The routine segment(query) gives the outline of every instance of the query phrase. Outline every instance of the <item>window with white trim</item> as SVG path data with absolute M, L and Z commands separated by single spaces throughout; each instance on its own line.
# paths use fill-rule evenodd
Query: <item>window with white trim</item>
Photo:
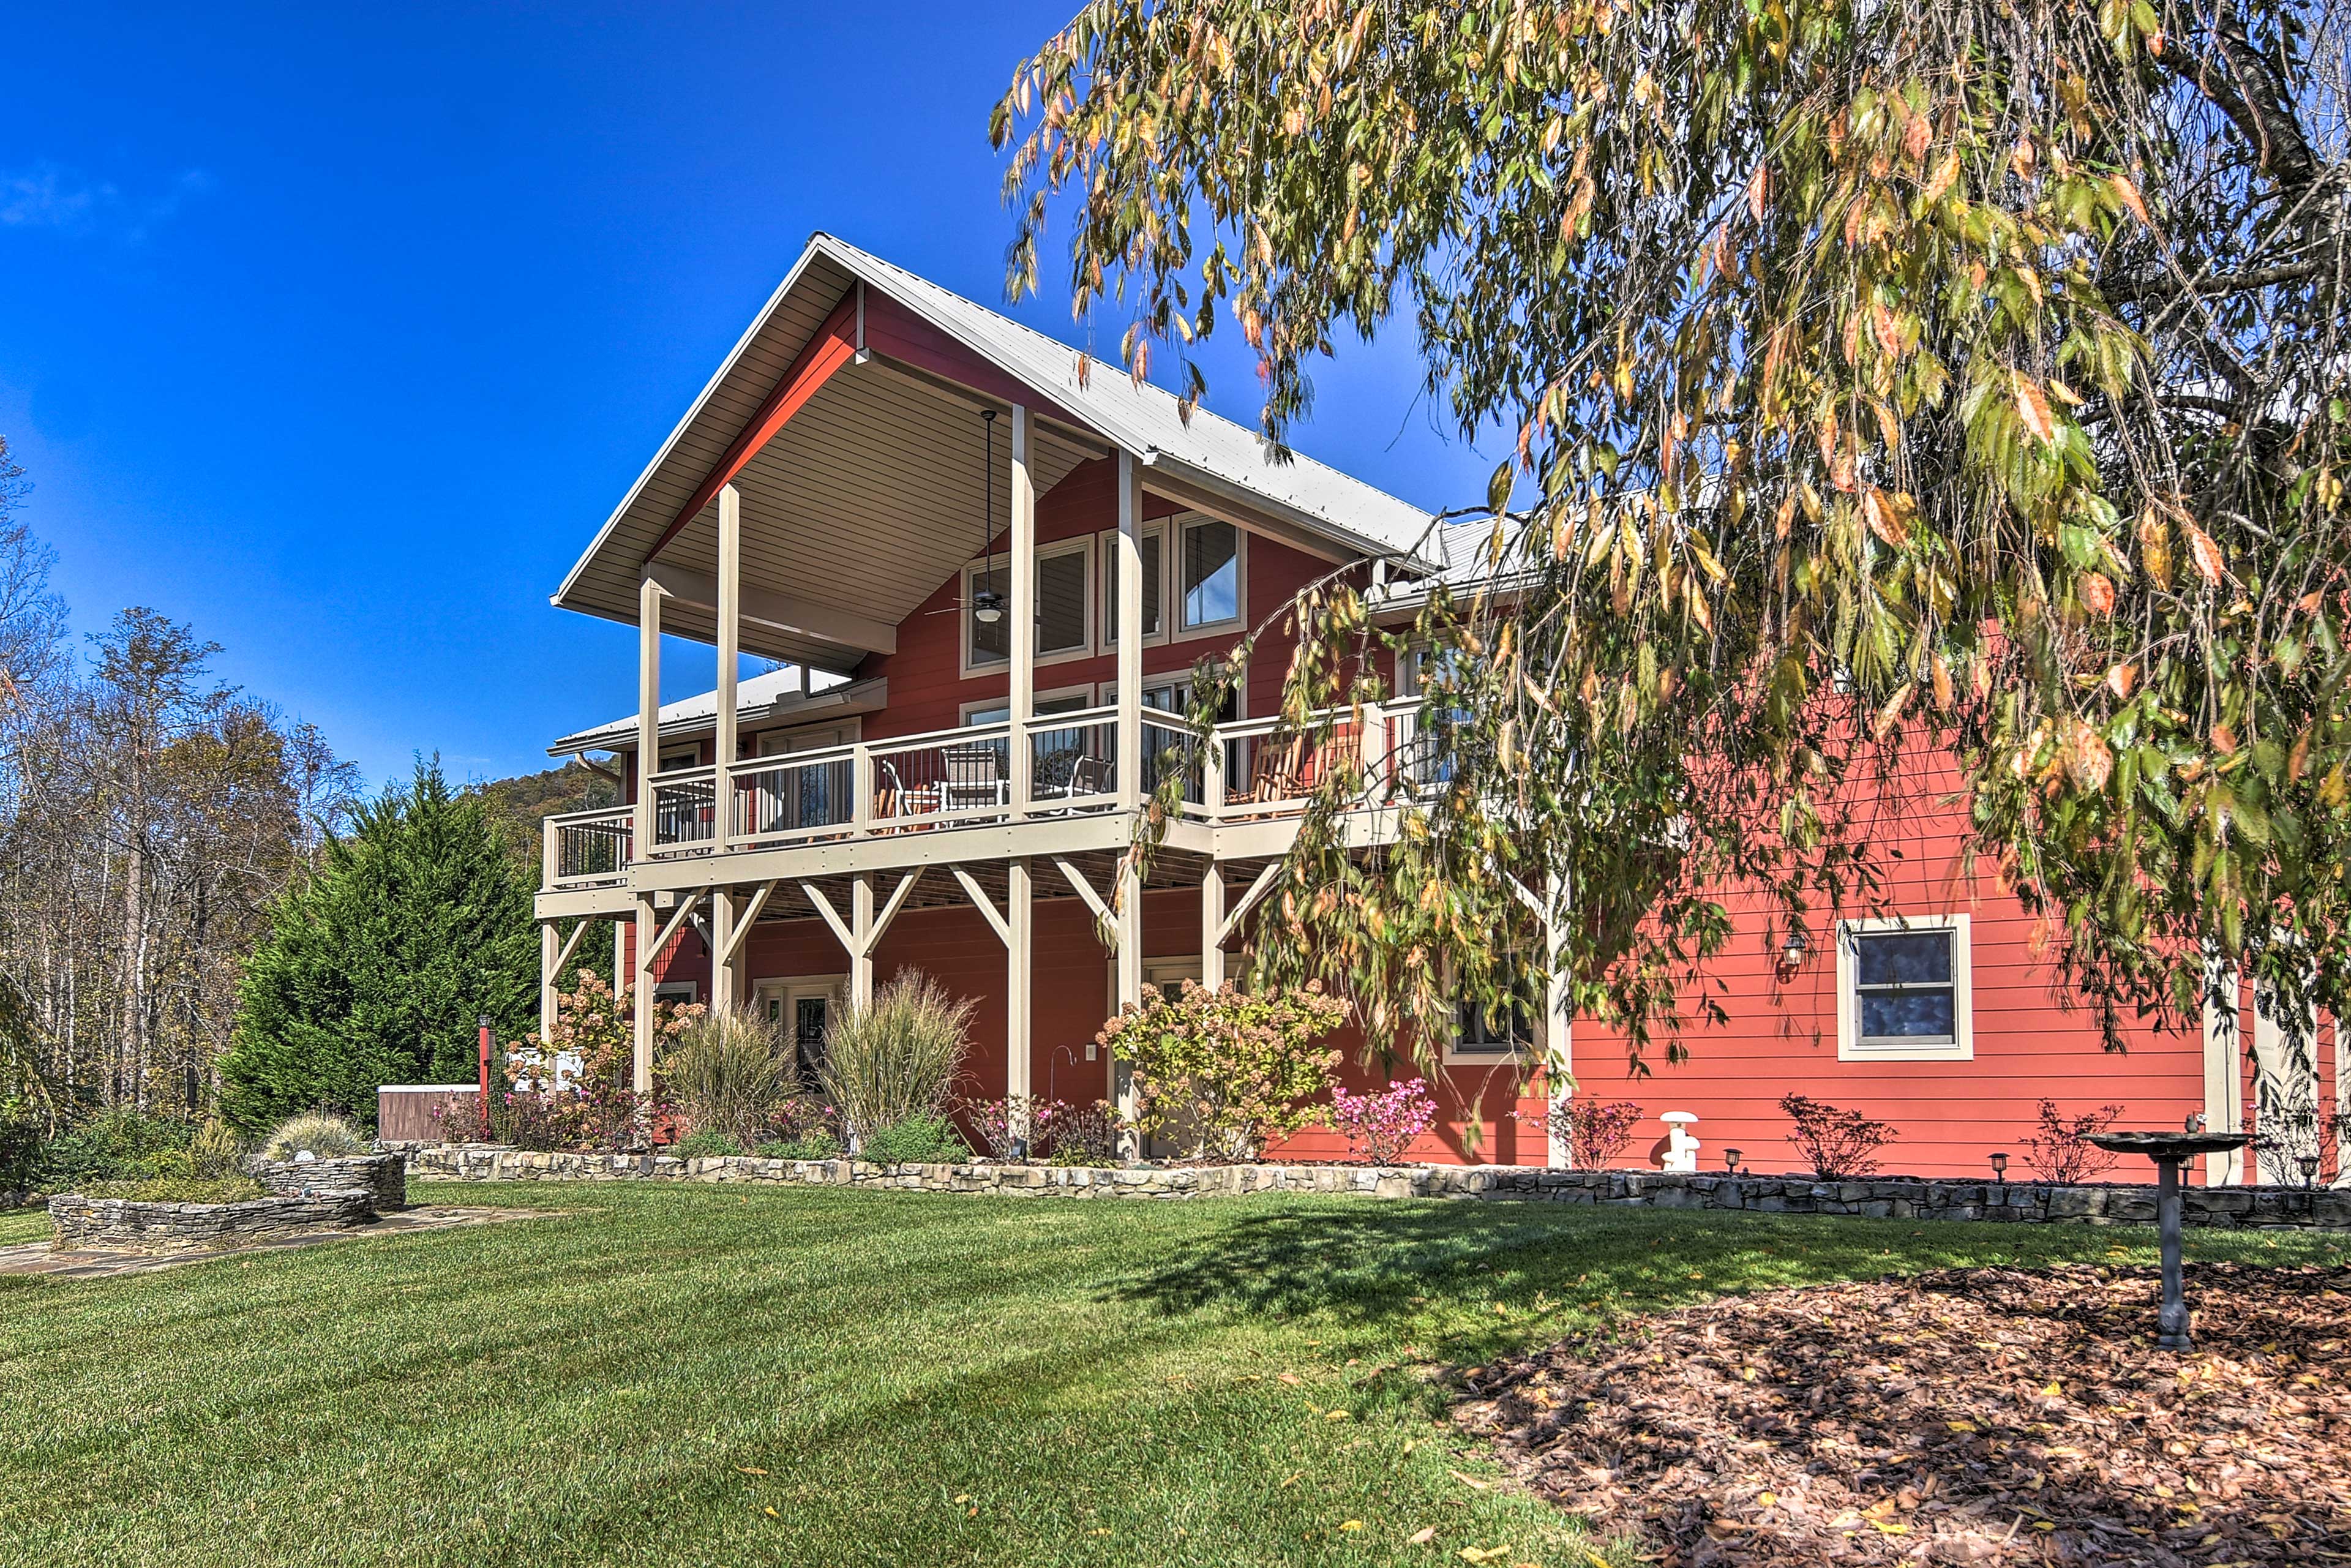
M 1187 632 L 1239 622 L 1243 616 L 1241 531 L 1229 523 L 1210 517 L 1184 521 L 1180 527 L 1178 588 L 1181 625 Z
M 1839 1060 L 1967 1060 L 1972 1057 L 1970 916 L 1962 915 L 1869 918 L 1841 922 L 1838 937 Z
M 1166 524 L 1162 520 L 1144 525 L 1138 531 L 1144 642 L 1148 644 L 1165 641 L 1165 544 Z M 1119 607 L 1117 532 L 1113 530 L 1100 535 L 1098 552 L 1102 564 L 1102 646 L 1105 652 L 1117 646 Z
M 1035 618 L 1035 654 L 1040 663 L 1089 656 L 1092 650 L 1093 538 L 1086 536 L 1037 548 L 1032 612 Z M 963 571 L 963 674 L 1003 666 L 1008 662 L 1011 631 L 1008 557 L 1000 555 L 989 560 L 969 563 Z M 991 589 L 997 596 L 998 618 L 991 622 L 979 619 L 979 596 Z
M 1477 999 L 1465 998 L 1457 1002 L 1454 1035 L 1444 1049 L 1446 1061 L 1467 1064 L 1515 1062 L 1534 1054 L 1539 1043 L 1538 1029 L 1527 1008 L 1516 1001 L 1490 1012 Z M 1517 954 L 1504 954 L 1494 976 L 1499 988 L 1510 995 L 1523 978 Z

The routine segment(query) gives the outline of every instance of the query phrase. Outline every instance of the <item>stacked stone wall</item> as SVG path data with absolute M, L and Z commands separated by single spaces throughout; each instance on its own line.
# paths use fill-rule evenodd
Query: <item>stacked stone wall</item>
M 272 1235 L 357 1226 L 374 1217 L 373 1196 L 370 1190 L 355 1189 L 297 1197 L 275 1197 L 227 1204 L 170 1203 L 62 1195 L 48 1199 L 54 1249 L 152 1253 L 234 1247 Z
M 1571 1171 L 1523 1166 L 1275 1166 L 1071 1167 L 991 1164 L 886 1166 L 850 1160 L 791 1161 L 754 1157 L 542 1153 L 470 1144 L 405 1148 L 409 1176 L 427 1181 L 633 1180 L 843 1186 L 1013 1197 L 1170 1200 L 1270 1192 L 1468 1200 L 1502 1199 L 1573 1204 L 2011 1223 L 2147 1224 L 2155 1219 L 2156 1189 L 2149 1184 L 2053 1185 L 2035 1183 L 1962 1182 L 1893 1177 L 1827 1182 L 1805 1176 L 1664 1174 L 1640 1171 Z M 2182 1191 L 2185 1223 L 2210 1227 L 2351 1229 L 2351 1189 L 2189 1186 Z

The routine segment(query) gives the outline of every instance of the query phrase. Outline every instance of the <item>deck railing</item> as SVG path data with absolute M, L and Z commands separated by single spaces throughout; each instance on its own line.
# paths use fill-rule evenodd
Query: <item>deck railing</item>
M 633 809 L 627 807 L 564 813 L 544 821 L 543 882 L 549 887 L 591 885 L 625 880 L 632 855 L 633 834 Z
M 1016 815 L 1013 758 L 1025 759 L 1029 816 L 1109 810 L 1119 807 L 1117 709 L 1104 706 L 1029 718 L 1017 749 L 1008 723 L 971 726 L 740 761 L 726 771 L 726 849 L 768 849 L 863 836 L 1009 821 Z M 1303 730 L 1273 717 L 1217 726 L 1206 738 L 1176 716 L 1147 709 L 1141 716 L 1141 797 L 1149 798 L 1173 774 L 1183 816 L 1207 822 L 1250 821 L 1297 814 L 1324 781 L 1344 768 L 1361 780 L 1360 806 L 1383 807 L 1424 795 L 1450 777 L 1438 728 L 1423 725 L 1417 702 L 1407 699 L 1333 716 L 1330 724 Z M 719 770 L 705 767 L 659 773 L 651 779 L 653 837 L 642 852 L 635 843 L 632 807 L 567 814 L 546 821 L 546 886 L 558 889 L 624 880 L 631 859 L 713 852 L 720 841 Z

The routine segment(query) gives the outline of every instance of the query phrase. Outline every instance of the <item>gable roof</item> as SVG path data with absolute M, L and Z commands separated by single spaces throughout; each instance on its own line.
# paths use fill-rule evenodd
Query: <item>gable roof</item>
M 810 671 L 809 691 L 801 692 L 801 670 L 789 666 L 739 680 L 737 686 L 737 722 L 747 732 L 751 727 L 772 727 L 778 723 L 803 716 L 810 721 L 876 709 L 886 704 L 886 678 L 851 682 L 821 671 Z M 560 757 L 589 750 L 633 749 L 638 737 L 638 717 L 633 713 L 559 738 L 548 747 L 549 755 Z M 716 689 L 662 705 L 658 716 L 658 731 L 664 737 L 707 732 L 716 727 Z
M 1277 455 L 1251 431 L 1200 408 L 1186 416 L 1174 394 L 1134 381 L 1114 366 L 1089 365 L 1082 352 L 820 231 L 553 594 L 556 606 L 632 622 L 638 567 L 724 450 L 750 424 L 753 412 L 819 332 L 820 325 L 862 287 L 886 298 L 1006 379 L 1027 386 L 1082 430 L 1199 491 L 1222 496 L 1351 554 L 1409 552 L 1427 528 L 1427 512 L 1308 457 Z M 1049 426 L 1040 433 L 1040 491 L 1087 454 Z M 824 664 L 822 645 L 787 643 L 758 650 L 775 657 Z

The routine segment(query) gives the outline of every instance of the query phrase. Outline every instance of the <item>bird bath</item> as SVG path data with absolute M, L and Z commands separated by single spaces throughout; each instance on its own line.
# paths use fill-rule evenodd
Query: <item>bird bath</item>
M 2177 1352 L 2190 1349 L 2189 1322 L 2181 1276 L 2181 1164 L 2193 1156 L 2237 1150 L 2250 1141 L 2249 1134 L 2133 1131 L 2091 1134 L 2089 1141 L 2102 1149 L 2119 1154 L 2139 1154 L 2150 1158 L 2158 1167 L 2158 1205 L 2162 1274 L 2162 1299 L 2158 1320 L 2158 1347 Z

